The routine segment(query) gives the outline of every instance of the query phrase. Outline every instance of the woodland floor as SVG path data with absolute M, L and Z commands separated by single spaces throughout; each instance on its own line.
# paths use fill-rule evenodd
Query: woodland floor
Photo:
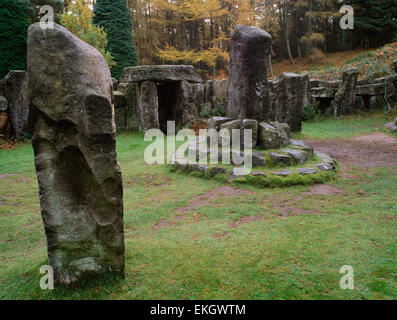
M 231 185 L 170 172 L 168 167 L 144 165 L 143 153 L 146 146 L 141 135 L 123 133 L 118 136 L 118 155 L 123 169 L 126 243 L 126 280 L 115 279 L 106 284 L 99 282 L 75 291 L 58 288 L 51 292 L 39 289 L 40 266 L 46 264 L 46 243 L 40 214 L 32 148 L 28 143 L 19 145 L 14 149 L 0 151 L 0 299 L 397 299 L 397 136 L 386 133 L 381 127 L 391 119 L 381 115 L 351 117 L 341 120 L 327 120 L 305 124 L 303 132 L 295 138 L 304 140 L 318 150 L 334 155 L 340 166 L 339 179 L 326 185 L 303 186 L 271 189 Z M 355 271 L 355 291 L 340 290 L 340 267 L 351 264 Z

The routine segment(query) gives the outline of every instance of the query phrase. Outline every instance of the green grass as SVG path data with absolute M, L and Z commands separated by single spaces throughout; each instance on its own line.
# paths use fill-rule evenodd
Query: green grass
M 366 114 L 359 116 L 350 116 L 340 119 L 328 118 L 321 121 L 312 121 L 303 123 L 303 129 L 302 133 L 294 135 L 294 139 L 306 139 L 325 140 L 331 138 L 348 138 L 358 136 L 376 131 L 382 128 L 386 122 L 392 121 L 391 116 L 380 114 Z
M 224 186 L 224 182 L 171 173 L 167 166 L 147 166 L 143 160 L 143 152 L 146 146 L 141 135 L 123 133 L 118 136 L 118 156 L 122 166 L 125 192 L 126 278 L 96 282 L 77 290 L 57 288 L 53 291 L 42 291 L 39 287 L 39 267 L 47 262 L 45 237 L 40 214 L 37 183 L 33 163 L 33 151 L 29 144 L 20 144 L 16 150 L 0 150 L 0 299 L 397 299 L 397 204 L 395 194 L 397 187 L 396 168 L 379 168 L 368 170 L 350 168 L 353 178 L 335 180 L 328 183 L 342 192 L 330 195 L 307 195 L 308 185 L 285 188 L 259 188 L 252 186 L 237 186 L 247 193 L 239 197 L 220 196 L 189 207 L 190 201 Z M 382 116 L 374 116 L 369 119 L 357 117 L 337 121 L 331 120 L 305 124 L 302 137 L 317 139 L 346 137 L 368 133 L 385 121 Z M 351 264 L 355 269 L 356 290 L 344 291 L 339 288 L 340 267 Z M 367 192 L 369 197 L 357 196 L 360 190 Z M 295 209 L 290 216 L 284 214 L 287 208 Z M 242 223 L 250 217 L 255 219 L 250 223 Z

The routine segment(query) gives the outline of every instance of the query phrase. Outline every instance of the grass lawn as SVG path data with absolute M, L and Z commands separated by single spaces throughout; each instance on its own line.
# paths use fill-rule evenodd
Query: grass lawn
M 147 166 L 143 160 L 145 144 L 141 135 L 123 133 L 118 136 L 118 156 L 123 169 L 126 247 L 126 280 L 111 279 L 105 284 L 99 282 L 77 290 L 57 288 L 53 291 L 42 291 L 39 286 L 40 266 L 47 264 L 45 236 L 40 214 L 37 186 L 31 144 L 21 144 L 14 150 L 0 150 L 0 299 L 397 299 L 397 167 L 364 169 L 359 167 L 349 167 L 350 174 L 319 188 L 306 186 L 272 189 L 263 189 L 247 186 L 228 186 L 219 181 L 202 179 L 171 172 L 166 166 Z M 368 117 L 353 117 L 343 120 L 329 120 L 305 124 L 303 133 L 296 138 L 318 140 L 349 137 L 371 133 L 387 121 L 383 116 L 376 115 Z M 355 271 L 355 290 L 341 290 L 339 284 L 341 277 L 339 270 L 343 265 L 352 265 Z

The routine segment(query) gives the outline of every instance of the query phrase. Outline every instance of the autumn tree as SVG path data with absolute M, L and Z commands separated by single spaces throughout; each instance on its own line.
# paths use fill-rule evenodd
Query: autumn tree
M 110 52 L 106 50 L 107 42 L 106 32 L 100 27 L 93 24 L 93 13 L 87 1 L 83 0 L 74 0 L 74 3 L 71 2 L 65 9 L 60 18 L 60 23 L 71 32 L 82 40 L 88 43 L 97 49 L 104 57 L 110 68 L 116 64 L 112 58 Z

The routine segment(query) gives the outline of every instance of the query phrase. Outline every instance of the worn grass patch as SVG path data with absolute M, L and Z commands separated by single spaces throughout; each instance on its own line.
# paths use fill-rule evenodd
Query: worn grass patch
M 296 186 L 275 189 L 236 184 L 231 187 L 215 180 L 205 180 L 187 175 L 170 173 L 168 166 L 147 166 L 142 159 L 146 144 L 141 135 L 123 133 L 118 136 L 118 155 L 123 169 L 126 243 L 126 279 L 105 279 L 74 290 L 57 288 L 53 291 L 43 291 L 39 289 L 40 266 L 47 263 L 46 241 L 39 208 L 38 188 L 34 170 L 32 147 L 28 144 L 19 144 L 15 150 L 0 150 L 0 299 L 397 299 L 397 205 L 395 193 L 397 186 L 397 167 L 363 169 L 359 167 L 349 167 L 350 178 L 329 181 L 326 185 Z M 355 123 L 355 133 L 366 133 L 373 124 L 377 125 L 380 116 L 371 119 L 353 118 L 348 121 L 328 121 L 321 123 L 305 124 L 303 135 L 312 139 L 338 137 L 341 129 L 347 135 L 351 123 Z M 340 290 L 340 267 L 351 264 L 355 270 L 355 291 Z

